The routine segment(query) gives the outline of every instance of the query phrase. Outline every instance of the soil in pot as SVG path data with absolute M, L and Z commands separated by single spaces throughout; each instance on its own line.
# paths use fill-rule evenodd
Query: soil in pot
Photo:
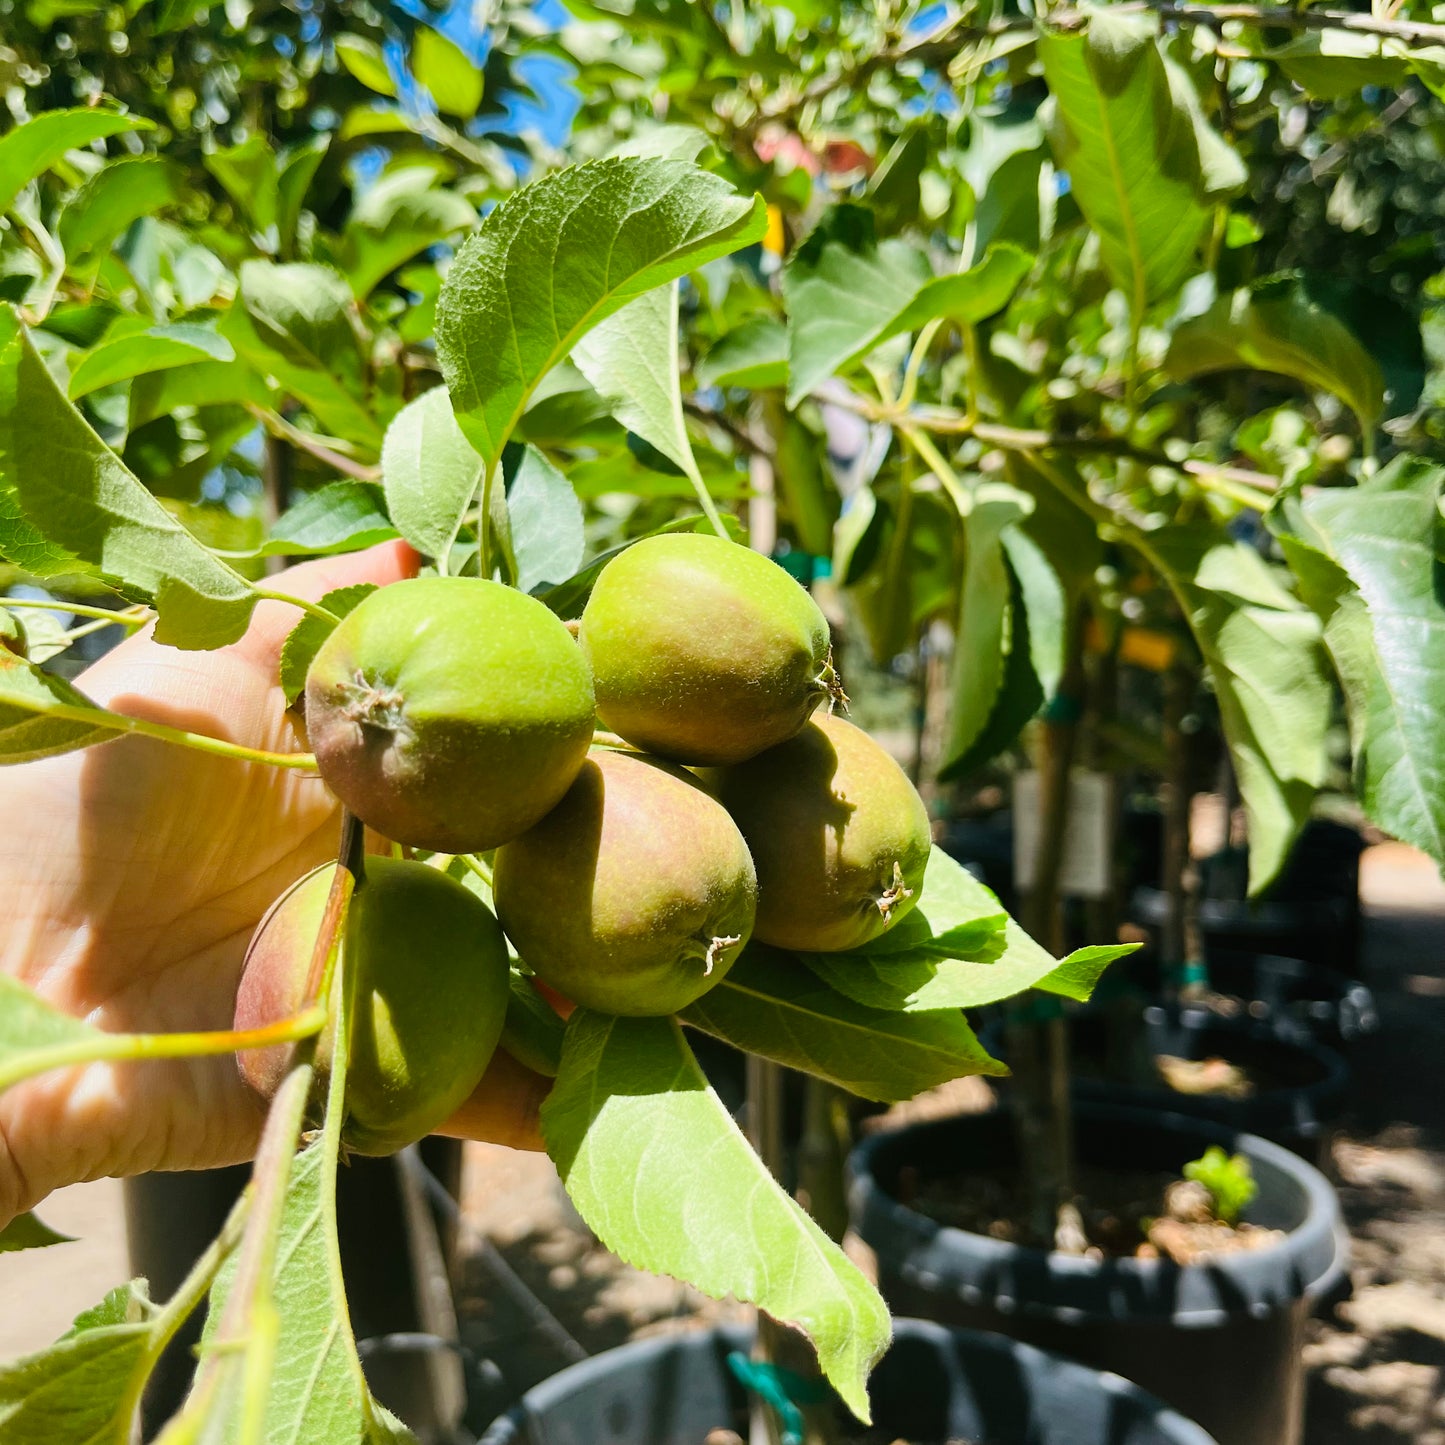
M 1091 1259 L 993 1237 L 983 1229 L 944 1225 L 899 1198 L 900 1175 L 910 1166 L 918 1171 L 915 1201 L 929 1178 L 956 1176 L 951 1198 L 967 1198 L 957 1180 L 1017 1177 L 1016 1139 L 1004 1114 L 963 1115 L 874 1134 L 852 1156 L 850 1200 L 854 1230 L 875 1251 L 880 1288 L 894 1312 L 998 1331 L 1133 1379 L 1198 1421 L 1224 1445 L 1301 1445 L 1301 1341 L 1313 1300 L 1337 1286 L 1345 1263 L 1338 1205 L 1326 1180 L 1301 1159 L 1266 1141 L 1207 1121 L 1082 1101 L 1075 1110 L 1078 1163 L 1119 1177 L 1137 1169 L 1175 1175 L 1212 1145 L 1248 1158 L 1259 1193 L 1244 1213 L 1250 1221 L 1281 1233 L 1268 1247 L 1215 1254 L 1193 1267 L 1127 1253 Z
M 1244 1221 L 1232 1225 L 1215 1218 L 1207 1189 L 1168 1171 L 1155 1169 L 1116 1169 L 1086 1164 L 1077 1169 L 1075 1205 L 1084 1238 L 1075 1252 L 1089 1259 L 1170 1259 L 1179 1266 L 1273 1245 L 1284 1237 L 1281 1231 Z M 1031 1204 L 1025 1181 L 1016 1170 L 1002 1168 L 924 1175 L 914 1166 L 904 1166 L 895 1184 L 897 1200 L 940 1224 L 1011 1243 L 1053 1246 L 1053 1242 L 1032 1239 L 1026 1227 Z

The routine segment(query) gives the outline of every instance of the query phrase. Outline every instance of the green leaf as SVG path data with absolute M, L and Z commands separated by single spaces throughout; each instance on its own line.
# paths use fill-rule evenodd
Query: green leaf
M 6 649 L 0 649 L 0 766 L 21 763 L 82 748 L 112 738 L 115 732 L 86 723 L 44 716 L 44 709 L 54 704 L 91 708 L 95 705 L 62 679 L 41 671 L 35 663 L 22 660 Z
M 742 1050 L 829 1081 L 864 1098 L 889 1103 L 909 1099 L 928 1089 L 967 1074 L 1003 1075 L 1008 1070 L 985 1052 L 958 1010 L 906 1013 L 865 1008 L 825 984 L 793 955 L 755 944 L 743 952 L 724 979 L 681 1013 L 682 1020 Z
M 699 491 L 706 490 L 686 430 L 679 383 L 678 302 L 679 285 L 676 280 L 646 293 L 595 325 L 573 348 L 571 360 L 609 407 L 616 420 L 679 467 Z
M 0 1437 L 9 1445 L 86 1445 L 106 1439 L 127 1438 L 129 1431 L 119 1418 L 125 1404 L 134 1404 L 133 1387 L 137 1371 L 147 1366 L 155 1311 L 146 1294 L 143 1280 L 113 1290 L 100 1305 L 78 1317 L 72 1329 L 44 1351 L 0 1366 Z
M 300 1441 L 356 1442 L 360 1445 L 397 1445 L 403 1440 L 415 1442 L 374 1404 L 367 1389 L 352 1333 L 341 1273 L 335 1214 L 334 1157 L 322 1139 L 297 1156 L 291 1165 L 274 1258 L 271 1299 L 278 1328 L 260 1438 L 267 1445 L 296 1445 Z M 239 1252 L 224 1264 L 212 1292 L 201 1348 L 212 1342 L 236 1278 Z M 239 1412 L 227 1412 L 222 1439 L 241 1442 Z
M 445 386 L 431 389 L 403 408 L 388 427 L 382 449 L 383 484 L 388 512 L 401 535 L 418 550 L 432 558 L 448 558 L 462 519 L 483 481 L 486 464 L 459 427 Z
M 1346 324 L 1313 294 L 1308 278 L 1282 275 L 1218 298 L 1203 314 L 1184 321 L 1174 332 L 1165 361 L 1166 371 L 1180 380 L 1219 370 L 1252 369 L 1290 376 L 1310 389 L 1332 393 L 1347 403 L 1368 432 L 1385 412 L 1385 383 L 1379 364 Z
M 50 1006 L 10 976 L 0 974 L 0 1090 L 51 1067 L 62 1052 L 69 1063 L 71 1051 L 96 1044 L 107 1037 L 83 1022 Z M 0 657 L 0 680 L 6 676 Z
M 1396 89 L 1408 80 L 1412 70 L 1410 49 L 1398 41 L 1342 30 L 1330 30 L 1298 36 L 1285 45 L 1260 50 L 1264 57 L 1276 63 L 1285 75 L 1313 98 L 1331 101 L 1357 96 L 1365 85 Z
M 381 95 L 395 98 L 397 89 L 381 48 L 374 43 L 356 35 L 345 34 L 337 37 L 334 43 L 338 59 L 350 74 L 371 90 Z
M 32 1213 L 26 1213 L 16 1217 L 0 1231 L 0 1253 L 21 1251 L 46 1247 L 67 1242 L 74 1242 L 73 1237 L 63 1235 L 51 1229 Z
M 1170 293 L 1196 268 L 1196 253 L 1210 222 L 1212 202 L 1245 182 L 1244 164 L 1204 119 L 1191 81 L 1183 71 L 1166 60 L 1159 44 L 1157 19 L 1092 9 L 1083 32 L 1043 31 L 1037 46 L 1054 105 L 1049 137 L 1059 166 L 1069 173 L 1072 195 L 1100 242 L 1103 261 L 1113 281 L 1128 295 L 1135 315 L 1140 317 L 1150 302 Z
M 763 399 L 764 410 L 777 445 L 773 461 L 774 479 L 785 519 L 791 526 L 802 549 L 818 557 L 831 554 L 833 528 L 838 515 L 839 497 L 824 469 L 827 446 L 826 437 L 817 435 L 795 414 L 786 412 L 777 396 Z
M 868 947 L 850 953 L 801 955 L 808 968 L 840 993 L 869 1008 L 910 1013 L 983 1006 L 1036 987 L 1083 1001 L 1106 964 L 1136 950 L 1135 944 L 1084 948 L 1058 962 L 1003 912 L 994 894 L 938 847 L 933 848 L 919 904 L 894 927 Z
M 427 165 L 398 168 L 380 178 L 360 197 L 348 219 L 342 239 L 341 260 L 356 297 L 363 300 L 382 280 L 421 252 L 459 232 L 471 230 L 477 223 L 477 211 L 462 196 L 436 185 L 436 171 Z
M 557 616 L 570 619 L 579 615 L 603 567 L 628 547 L 647 537 L 674 532 L 699 531 L 713 533 L 711 521 L 698 514 L 680 518 L 608 550 L 595 558 L 566 581 L 536 594 Z M 725 515 L 723 519 L 730 536 L 735 541 L 741 538 L 741 527 L 733 517 Z
M 383 492 L 378 484 L 348 480 L 329 483 L 306 495 L 279 518 L 257 556 L 328 555 L 356 551 L 396 537 L 398 533 L 388 517 Z
M 169 325 L 157 325 L 104 341 L 81 357 L 71 373 L 68 392 L 73 401 L 104 387 L 148 373 L 190 365 L 207 360 L 228 363 L 236 358 L 231 344 L 210 327 L 193 323 L 178 323 Z
M 557 1083 L 542 1109 L 543 1136 L 574 1205 L 605 1246 L 628 1263 L 685 1280 L 712 1297 L 733 1296 L 803 1330 L 814 1343 L 824 1373 L 854 1414 L 867 1421 L 866 1376 L 890 1341 L 889 1314 L 876 1292 L 836 1246 L 773 1180 L 707 1083 L 674 1020 L 606 1017 L 579 1009 L 568 1023 Z
M 934 277 L 926 256 L 913 244 L 896 239 L 876 240 L 874 213 L 862 206 L 844 204 L 832 207 L 794 253 L 783 273 L 782 286 L 787 312 L 789 405 L 795 405 L 827 377 L 846 370 L 888 339 L 943 318 L 964 326 L 980 321 L 1005 306 L 1033 263 L 1028 253 L 1008 243 L 993 246 L 976 266 L 957 274 Z
M 156 213 L 180 200 L 183 189 L 183 174 L 173 162 L 156 156 L 125 157 L 109 163 L 81 187 L 62 214 L 58 235 L 70 261 L 106 250 L 138 218 Z
M 16 127 L 0 138 L 0 215 L 9 210 L 19 194 L 28 184 L 62 159 L 67 152 L 120 133 L 154 129 L 153 123 L 140 117 L 99 109 L 84 108 L 44 112 Z
M 510 975 L 510 989 L 505 1020 L 500 1043 L 515 1060 L 545 1077 L 556 1077 L 560 1064 L 565 1028 L 563 1021 L 538 993 L 530 979 L 513 969 Z M 490 891 L 484 900 L 491 906 Z M 479 882 L 474 873 L 469 879 Z
M 585 549 L 583 509 L 569 480 L 534 447 L 521 448 L 516 468 L 506 478 L 506 506 L 516 587 L 528 593 L 543 591 L 573 576 L 582 562 Z
M 307 672 L 314 657 L 333 629 L 333 625 L 313 614 L 307 612 L 288 635 L 282 650 L 279 668 L 279 681 L 288 706 L 293 706 L 304 691 Z M 367 596 L 377 590 L 375 584 L 363 583 L 331 591 L 322 597 L 320 605 L 339 619 L 350 613 Z
M 1004 484 L 986 483 L 979 486 L 972 509 L 964 521 L 967 558 L 963 576 L 953 661 L 953 688 L 948 741 L 939 777 L 959 776 L 989 760 L 995 752 L 988 726 L 1005 696 L 1011 658 L 1027 659 L 1027 645 L 1017 634 L 1018 612 L 1014 605 L 1014 590 L 1002 536 L 1033 509 L 1029 496 Z
M 1028 252 L 1010 242 L 992 244 L 980 262 L 960 273 L 938 277 L 924 285 L 895 324 L 895 331 L 913 331 L 936 319 L 944 319 L 959 325 L 977 324 L 1005 307 L 1032 268 L 1033 258 Z
M 279 197 L 279 176 L 276 156 L 266 135 L 257 132 L 238 144 L 213 151 L 203 157 L 203 164 L 221 184 L 242 216 L 249 219 L 255 232 L 263 236 L 277 224 Z
M 1371 480 L 1356 487 L 1316 491 L 1294 507 L 1293 529 L 1279 516 L 1271 518 L 1308 600 L 1325 622 L 1325 640 L 1344 687 L 1351 727 L 1356 790 L 1372 822 L 1416 846 L 1445 866 L 1445 715 L 1440 707 L 1445 680 L 1445 607 L 1442 603 L 1442 568 L 1436 548 L 1442 469 L 1418 459 L 1400 456 Z
M 423 26 L 415 30 L 410 56 L 413 73 L 418 82 L 429 91 L 440 111 L 468 121 L 476 114 L 483 98 L 484 82 L 482 70 L 456 45 L 436 30 Z
M 130 429 L 135 430 L 158 418 L 172 415 L 181 408 L 253 404 L 269 408 L 273 396 L 263 381 L 245 361 L 215 362 L 192 356 L 184 365 L 135 377 L 130 390 Z
M 1252 896 L 1268 886 L 1282 867 L 1327 773 L 1326 739 L 1332 704 L 1319 619 L 1282 587 L 1258 553 L 1210 526 L 1175 526 L 1150 538 L 1149 545 L 1184 611 L 1208 667 L 1247 818 L 1249 842 L 1249 890 Z
M 460 249 L 442 288 L 437 315 L 437 351 L 461 428 L 484 458 L 495 461 L 538 383 L 591 328 L 642 294 L 761 237 L 767 219 L 762 199 L 740 197 L 720 178 L 681 161 L 619 157 L 558 171 L 521 189 L 488 214 L 478 232 Z
M 1019 525 L 1003 528 L 1001 540 L 1026 626 L 1029 661 L 1043 699 L 1051 698 L 1057 689 L 1064 665 L 1067 600 L 1063 583 L 1045 552 Z
M 843 204 L 832 207 L 797 248 L 783 272 L 782 287 L 787 313 L 788 355 L 788 402 L 791 407 L 809 394 L 819 383 L 859 359 L 896 332 L 895 323 L 933 275 L 926 256 L 911 243 L 895 239 L 876 241 L 873 212 L 859 205 Z
M 331 136 L 320 134 L 291 148 L 284 157 L 278 177 L 278 200 L 277 221 L 280 244 L 283 254 L 288 254 L 294 246 L 304 199 L 317 170 L 328 152 Z
M 126 595 L 151 600 L 159 613 L 155 640 L 183 648 L 217 647 L 236 640 L 246 629 L 256 597 L 249 584 L 196 541 L 135 479 L 64 396 L 22 327 L 15 347 L 0 348 L 0 492 L 10 496 L 21 520 L 45 541 L 90 565 Z M 62 558 L 42 557 L 46 576 L 76 570 Z M 5 530 L 0 525 L 0 543 L 17 562 Z M 38 559 L 24 550 L 22 563 L 34 570 Z
M 788 373 L 788 333 L 784 323 L 769 315 L 753 315 L 724 335 L 696 364 L 694 375 L 698 387 L 739 387 L 753 390 L 786 386 Z
M 326 431 L 371 449 L 380 448 L 383 430 L 361 400 L 365 390 L 364 361 L 351 313 L 355 303 L 349 284 L 338 272 L 319 265 L 296 263 L 277 265 L 263 261 L 248 261 L 240 267 L 240 304 L 232 307 L 221 329 L 243 357 L 307 407 Z

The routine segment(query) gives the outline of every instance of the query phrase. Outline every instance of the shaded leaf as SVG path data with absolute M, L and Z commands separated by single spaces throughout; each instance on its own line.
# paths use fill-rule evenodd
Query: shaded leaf
M 1171 375 L 1184 379 L 1219 370 L 1252 369 L 1290 376 L 1312 390 L 1331 392 L 1349 405 L 1367 431 L 1384 415 L 1386 386 L 1379 365 L 1353 332 L 1314 295 L 1308 279 L 1295 276 L 1275 277 L 1221 297 L 1202 314 L 1185 321 L 1174 331 L 1164 365 Z
M 755 314 L 721 337 L 696 364 L 694 374 L 698 387 L 738 387 L 756 390 L 787 385 L 788 333 L 784 323 L 772 316 Z
M 1002 539 L 1003 533 L 1033 510 L 1030 497 L 1003 484 L 983 484 L 977 489 L 972 510 L 964 520 L 966 555 L 953 660 L 953 687 L 948 739 L 939 776 L 955 776 L 987 761 L 995 749 L 981 749 L 979 745 L 1005 691 L 1010 659 L 1015 653 L 1027 654 L 1016 635 L 1018 615 L 1013 602 L 1013 587 Z
M 1319 619 L 1282 587 L 1258 553 L 1207 526 L 1176 526 L 1150 539 L 1150 546 L 1185 613 L 1209 670 L 1248 822 L 1250 894 L 1257 894 L 1274 879 L 1309 814 L 1311 803 L 1326 774 L 1325 736 L 1330 722 L 1331 700 Z
M 388 517 L 382 488 L 374 483 L 346 480 L 327 484 L 305 495 L 278 519 L 257 555 L 268 556 L 327 555 L 356 551 L 396 537 L 398 533 Z
M 204 165 L 221 184 L 243 217 L 249 219 L 256 233 L 264 234 L 277 224 L 279 197 L 279 176 L 276 156 L 267 137 L 258 131 L 236 145 L 215 150 L 203 156 Z
M 516 587 L 528 593 L 547 589 L 573 576 L 582 562 L 585 549 L 583 509 L 570 482 L 533 446 L 521 448 L 515 471 L 509 468 L 506 489 L 506 510 Z
M 74 1242 L 73 1237 L 63 1235 L 48 1227 L 34 1213 L 26 1213 L 16 1217 L 0 1231 L 0 1253 L 21 1251 L 46 1247 L 67 1242 Z
M 673 462 L 700 490 L 704 485 L 687 433 L 680 394 L 678 336 L 678 284 L 676 280 L 641 296 L 594 326 L 573 348 L 572 359 L 577 368 L 608 405 L 617 421 Z
M 64 680 L 41 671 L 35 661 L 26 662 L 7 649 L 0 649 L 0 765 L 18 764 L 107 741 L 114 733 L 85 722 L 44 716 L 46 709 L 56 704 L 89 708 L 95 705 Z
M 1420 460 L 1402 457 L 1358 487 L 1317 491 L 1272 519 L 1308 600 L 1325 622 L 1324 638 L 1344 687 L 1350 721 L 1356 789 L 1367 814 L 1378 826 L 1420 848 L 1445 867 L 1445 718 L 1440 703 L 1445 682 L 1445 589 L 1436 541 L 1442 469 Z
M 605 1246 L 628 1263 L 685 1280 L 713 1297 L 732 1295 L 804 1330 L 814 1343 L 823 1372 L 856 1415 L 867 1419 L 866 1377 L 890 1340 L 889 1314 L 878 1295 L 840 1250 L 773 1180 L 707 1083 L 674 1020 L 607 1017 L 579 1009 L 568 1023 L 557 1082 L 542 1110 L 543 1135 L 573 1203 Z
M 360 197 L 349 216 L 342 239 L 342 264 L 357 298 L 365 298 L 383 279 L 424 250 L 461 231 L 469 231 L 477 224 L 477 212 L 464 197 L 436 185 L 436 173 L 430 166 L 401 167 L 381 177 Z
M 279 667 L 279 681 L 289 707 L 294 705 L 304 691 L 307 672 L 312 661 L 334 627 L 324 619 L 307 612 L 288 635 L 282 650 Z M 347 615 L 377 588 L 374 584 L 362 583 L 331 591 L 322 597 L 320 605 L 339 619 Z
M 558 171 L 516 192 L 488 215 L 477 233 L 460 249 L 443 286 L 437 313 L 437 350 L 461 428 L 484 458 L 496 459 L 538 383 L 589 329 L 643 293 L 761 237 L 766 217 L 762 199 L 738 196 L 722 179 L 680 161 L 618 157 Z
M 382 449 L 383 484 L 388 512 L 404 539 L 431 558 L 447 558 L 464 516 L 484 479 L 485 463 L 457 424 L 447 389 L 437 386 L 403 408 L 388 427 Z
M 143 1280 L 113 1290 L 100 1305 L 78 1317 L 72 1329 L 44 1351 L 0 1366 L 0 1435 L 8 1445 L 80 1445 L 128 1434 L 119 1418 L 123 1406 L 130 1400 L 134 1377 L 146 1364 L 155 1310 L 147 1298 Z
M 957 274 L 934 277 L 926 256 L 913 244 L 898 239 L 876 240 L 873 213 L 860 205 L 844 204 L 833 207 L 798 247 L 784 271 L 782 285 L 787 311 L 789 405 L 795 405 L 823 380 L 850 367 L 888 339 L 944 318 L 965 326 L 980 321 L 1005 306 L 1032 264 L 1032 257 L 1012 244 L 995 245 L 975 267 Z
M 157 212 L 181 199 L 183 180 L 180 169 L 167 159 L 153 156 L 124 157 L 109 163 L 82 186 L 61 215 L 59 238 L 71 262 L 93 252 L 105 250 L 137 219 Z
M 0 490 L 11 497 L 19 518 L 62 555 L 54 558 L 23 548 L 19 557 L 11 550 L 12 540 L 0 522 L 0 542 L 11 557 L 41 575 L 59 575 L 75 570 L 62 554 L 84 561 L 129 597 L 151 601 L 159 613 L 156 640 L 185 648 L 216 647 L 235 640 L 245 631 L 256 598 L 248 582 L 208 552 L 138 482 L 62 394 L 22 327 L 16 345 L 0 348 Z
M 282 388 L 308 407 L 328 433 L 378 449 L 383 431 L 364 403 L 363 358 L 351 315 L 354 300 L 347 280 L 326 266 L 295 263 L 282 265 L 250 260 L 241 266 L 239 303 L 228 314 L 221 328 L 237 349 L 261 374 L 273 377 Z
M 793 955 L 755 944 L 744 951 L 723 980 L 680 1013 L 682 1020 L 742 1050 L 824 1079 L 862 1097 L 880 1102 L 898 1102 L 965 1074 L 1004 1074 L 1006 1069 L 986 1053 L 957 1009 L 910 1013 L 867 1009 L 825 984 Z

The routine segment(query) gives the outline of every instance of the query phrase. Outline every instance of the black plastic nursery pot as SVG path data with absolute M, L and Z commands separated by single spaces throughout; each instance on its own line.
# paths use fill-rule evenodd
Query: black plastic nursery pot
M 1076 1097 L 1085 1101 L 1170 1112 L 1211 1120 L 1279 1144 L 1317 1165 L 1324 1161 L 1331 1133 L 1346 1109 L 1349 1067 L 1339 1054 L 1306 1038 L 1284 1039 L 1256 1020 L 1224 1018 L 1203 1008 L 1152 1006 L 1144 1010 L 1144 1045 L 1152 1058 L 1164 1055 L 1195 1061 L 1219 1057 L 1254 1074 L 1260 1082 L 1248 1097 L 1185 1093 L 1171 1088 L 1160 1079 L 1149 1082 L 1128 1082 L 1081 1072 L 1072 1086 Z M 1071 1040 L 1077 1060 L 1103 1054 L 1107 1018 L 1098 1013 L 1081 1015 L 1071 1023 Z
M 877 1254 L 880 1287 L 894 1312 L 1000 1332 L 1132 1380 L 1204 1426 L 1223 1445 L 1299 1445 L 1302 1427 L 1303 1381 L 1300 1348 L 1310 1304 L 1344 1278 L 1347 1243 L 1335 1194 L 1320 1172 L 1279 1145 L 1207 1121 L 1083 1102 L 1076 1109 L 1076 1151 L 1081 1162 L 1108 1168 L 1177 1170 L 1215 1143 L 1248 1156 L 1259 1188 L 1245 1218 L 1286 1232 L 1280 1244 L 1181 1268 L 1166 1260 L 1092 1260 L 1032 1249 L 942 1225 L 898 1201 L 899 1179 L 905 1169 L 924 1179 L 1010 1168 L 1017 1156 L 1011 1122 L 1003 1111 L 943 1120 L 879 1134 L 856 1150 L 850 1162 L 853 1227 Z
M 868 1439 L 928 1445 L 967 1440 L 973 1445 L 1212 1445 L 1207 1432 L 1129 1382 L 1001 1337 L 914 1320 L 894 1320 L 895 1341 L 869 1382 L 875 1425 Z M 746 1397 L 726 1364 L 729 1353 L 750 1348 L 751 1334 L 741 1329 L 715 1329 L 649 1339 L 614 1349 L 565 1370 L 531 1390 L 483 1436 L 480 1445 L 702 1445 L 710 1429 L 732 1428 L 747 1438 Z

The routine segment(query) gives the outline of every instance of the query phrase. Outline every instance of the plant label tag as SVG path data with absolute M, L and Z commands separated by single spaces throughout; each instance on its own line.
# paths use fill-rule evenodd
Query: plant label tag
M 1106 896 L 1110 889 L 1114 836 L 1113 780 L 1107 774 L 1077 768 L 1071 772 L 1069 803 L 1059 878 L 1060 894 L 1094 900 Z M 1036 770 L 1016 773 L 1013 788 L 1014 837 L 1014 868 L 1017 888 L 1025 892 L 1033 886 L 1041 837 L 1040 796 L 1040 775 Z

